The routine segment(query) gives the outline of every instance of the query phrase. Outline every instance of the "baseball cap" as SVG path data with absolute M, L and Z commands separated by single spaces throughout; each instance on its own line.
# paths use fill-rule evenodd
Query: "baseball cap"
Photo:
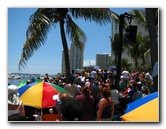
M 55 101 L 60 102 L 59 95 L 59 93 L 55 95 L 54 94 L 52 98 L 54 99 L 52 100 L 57 100 Z

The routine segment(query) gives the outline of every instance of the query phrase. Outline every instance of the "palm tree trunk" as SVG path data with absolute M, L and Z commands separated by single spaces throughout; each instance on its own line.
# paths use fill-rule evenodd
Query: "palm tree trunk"
M 142 66 L 144 70 L 145 68 L 145 59 L 143 54 L 142 59 Z
M 66 83 L 68 83 L 70 78 L 70 63 L 69 58 L 68 47 L 66 38 L 64 28 L 64 21 L 62 18 L 60 21 L 60 30 L 61 36 L 63 47 L 64 53 L 65 63 L 66 77 Z
M 156 26 L 155 28 L 154 8 L 146 8 L 146 19 L 149 32 L 150 40 L 150 44 L 151 60 L 151 64 L 153 70 L 153 67 L 156 61 L 158 61 L 158 46 L 157 35 Z M 153 92 L 158 91 L 158 75 L 153 78 L 154 82 L 153 87 Z
M 134 58 L 135 62 L 135 67 L 137 70 L 138 66 L 138 61 L 137 56 Z

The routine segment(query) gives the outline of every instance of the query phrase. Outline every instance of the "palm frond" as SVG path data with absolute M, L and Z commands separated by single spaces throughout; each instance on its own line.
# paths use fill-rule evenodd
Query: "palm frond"
M 25 64 L 26 66 L 26 62 L 29 60 L 36 50 L 37 50 L 44 44 L 46 39 L 47 39 L 47 35 L 49 31 L 52 24 L 52 22 L 50 18 L 41 11 L 46 11 L 43 9 L 39 9 L 33 14 L 35 15 L 31 15 L 30 20 L 31 21 L 29 26 L 26 32 L 26 40 L 23 46 L 22 51 L 21 57 L 18 65 L 19 71 Z M 39 12 L 40 10 L 40 13 L 37 12 Z
M 78 46 L 79 47 L 81 51 L 83 51 L 84 45 L 84 44 L 86 41 L 86 35 L 85 34 L 79 27 L 72 19 L 69 15 L 67 15 L 66 24 L 66 31 L 67 35 L 69 35 L 71 41 L 75 43 L 77 47 Z
M 107 9 L 107 10 L 111 16 L 113 20 L 117 23 L 119 23 L 119 18 L 120 16 L 116 13 L 112 11 Z
M 80 18 L 84 18 L 85 20 L 94 21 L 102 25 L 103 24 L 107 23 L 105 22 L 110 22 L 111 20 L 111 13 L 109 9 L 107 8 L 69 8 L 69 10 L 72 14 L 73 17 L 77 19 Z
M 138 23 L 139 24 L 143 27 L 147 28 L 146 25 L 146 19 L 144 15 L 139 12 L 141 11 L 134 9 L 133 11 L 135 15 L 134 19 L 136 19 Z
M 144 58 L 146 58 L 149 54 L 150 56 L 150 49 L 148 49 L 144 54 Z

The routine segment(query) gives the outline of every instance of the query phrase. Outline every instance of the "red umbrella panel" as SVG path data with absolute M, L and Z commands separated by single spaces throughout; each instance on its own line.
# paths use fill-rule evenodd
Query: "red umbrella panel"
M 18 89 L 19 94 L 20 98 L 20 99 L 24 104 L 25 105 L 34 107 L 39 108 L 47 108 L 55 106 L 56 102 L 52 97 L 60 92 L 67 92 L 66 90 L 59 86 L 51 83 L 45 82 L 33 82 L 35 83 L 28 84 Z

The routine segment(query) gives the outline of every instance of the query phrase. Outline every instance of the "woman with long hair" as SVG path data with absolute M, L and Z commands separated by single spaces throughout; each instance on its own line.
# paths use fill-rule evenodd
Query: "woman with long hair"
M 82 116 L 80 120 L 83 121 L 93 121 L 95 120 L 94 109 L 93 104 L 94 106 L 94 99 L 92 95 L 90 95 L 90 88 L 88 86 L 84 86 L 82 87 L 82 91 L 81 95 L 77 95 L 76 98 L 77 99 L 81 101 L 83 105 L 83 112 Z
M 113 116 L 114 112 L 114 105 L 112 100 L 110 96 L 110 92 L 107 87 L 106 85 L 103 85 L 101 89 L 101 93 L 102 97 L 99 102 L 98 105 L 97 119 L 95 120 L 100 121 L 112 121 Z

